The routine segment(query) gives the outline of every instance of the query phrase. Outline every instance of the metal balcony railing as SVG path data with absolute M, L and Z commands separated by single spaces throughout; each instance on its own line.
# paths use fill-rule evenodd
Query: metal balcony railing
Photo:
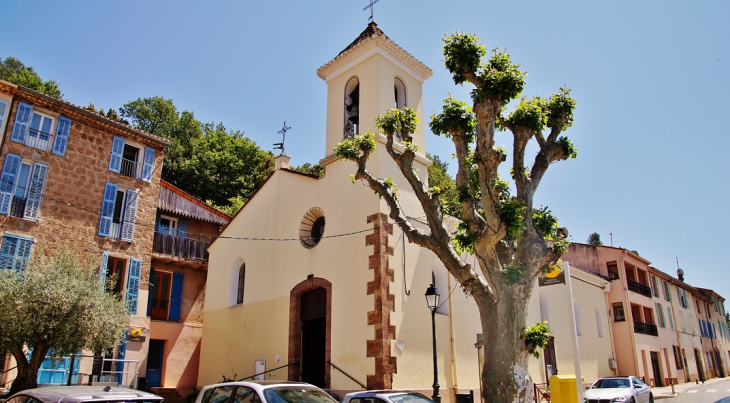
M 634 320 L 634 332 L 636 333 L 649 335 L 654 336 L 658 336 L 658 331 L 657 326 L 652 324 Z
M 152 299 L 151 301 L 150 314 L 151 319 L 160 320 L 168 320 L 169 309 L 169 305 L 170 301 L 166 300 Z
M 14 196 L 12 200 L 10 211 L 10 215 L 14 217 L 20 217 L 20 218 L 24 217 L 25 208 L 26 204 L 26 199 Z
M 209 243 L 193 239 L 175 236 L 158 232 L 154 232 L 153 249 L 154 252 L 175 256 L 188 260 L 208 261 L 208 256 L 207 248 Z
M 46 133 L 33 128 L 29 128 L 28 132 L 25 139 L 25 144 L 31 147 L 42 150 L 48 152 L 52 152 L 53 143 L 55 138 L 55 134 Z
M 120 170 L 120 174 L 137 179 L 140 179 L 139 171 L 138 166 L 139 168 L 139 162 L 135 161 L 124 158 L 122 160 Z
M 651 298 L 652 296 L 651 288 L 648 286 L 635 281 L 630 279 L 627 279 L 628 287 L 629 290 L 633 292 L 638 293 L 647 297 Z

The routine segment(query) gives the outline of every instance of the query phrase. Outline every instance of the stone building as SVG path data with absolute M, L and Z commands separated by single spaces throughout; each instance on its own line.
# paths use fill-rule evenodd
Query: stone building
M 195 390 L 197 380 L 208 262 L 207 248 L 229 221 L 230 217 L 161 179 L 152 252 L 152 268 L 149 275 L 150 291 L 147 306 L 147 314 L 151 320 L 149 332 L 149 353 L 145 368 L 144 383 L 168 402 L 179 401 Z
M 102 274 L 118 278 L 115 288 L 124 295 L 130 316 L 129 329 L 149 329 L 150 321 L 145 311 L 160 177 L 166 140 L 65 102 L 8 82 L 0 81 L 0 122 L 2 175 L 0 185 L 0 221 L 2 236 L 0 251 L 0 266 L 4 269 L 23 270 L 32 254 L 39 253 L 50 255 L 62 247 L 99 258 Z M 129 341 L 112 352 L 114 358 L 145 362 L 149 341 Z M 79 371 L 55 365 L 43 368 L 39 376 L 40 383 L 65 383 L 64 373 Z M 114 369 L 133 371 L 132 366 L 114 364 Z M 90 365 L 83 362 L 80 373 L 90 374 Z M 124 383 L 133 382 L 132 377 L 126 375 Z

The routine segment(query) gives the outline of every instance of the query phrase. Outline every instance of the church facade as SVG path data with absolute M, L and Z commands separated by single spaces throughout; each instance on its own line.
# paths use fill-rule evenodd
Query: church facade
M 420 122 L 413 141 L 422 152 L 414 162 L 425 182 L 430 161 L 426 157 L 422 86 L 432 71 L 387 37 L 373 22 L 344 51 L 317 71 L 328 87 L 325 164 L 326 175 L 320 178 L 288 168 L 288 156 L 278 156 L 274 173 L 221 233 L 221 237 L 211 244 L 198 381 L 198 386 L 260 374 L 257 379 L 303 381 L 323 387 L 340 396 L 352 390 L 383 389 L 419 390 L 430 396 L 433 379 L 433 359 L 430 312 L 423 294 L 433 282 L 441 294 L 441 305 L 435 314 L 439 381 L 444 401 L 456 401 L 456 393 L 478 392 L 480 373 L 477 335 L 482 332 L 475 303 L 459 286 L 432 252 L 410 243 L 388 216 L 389 208 L 367 186 L 350 178 L 356 169 L 354 163 L 334 157 L 332 148 L 345 138 L 375 130 L 376 116 L 393 107 L 409 106 L 417 112 Z M 367 166 L 376 176 L 393 178 L 400 191 L 400 202 L 411 222 L 424 227 L 421 207 L 384 147 L 385 137 L 377 134 L 378 146 Z M 601 360 L 606 362 L 612 353 L 610 345 Z M 596 299 L 605 300 L 599 286 Z M 540 368 L 532 375 L 540 379 Z

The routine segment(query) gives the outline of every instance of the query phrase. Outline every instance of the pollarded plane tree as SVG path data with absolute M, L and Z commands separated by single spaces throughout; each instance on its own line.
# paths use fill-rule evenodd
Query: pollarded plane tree
M 548 98 L 521 98 L 526 76 L 505 52 L 496 50 L 487 59 L 487 51 L 473 34 L 457 33 L 444 39 L 445 64 L 456 84 L 472 84 L 472 107 L 449 96 L 440 113 L 432 115 L 429 125 L 434 134 L 446 136 L 454 142 L 458 170 L 455 177 L 463 219 L 457 232 L 450 232 L 445 225 L 438 188 L 428 188 L 412 166 L 418 149 L 412 142 L 417 122 L 416 112 L 407 108 L 389 110 L 377 118 L 377 127 L 386 137 L 386 149 L 414 191 L 427 218 L 429 232 L 420 230 L 409 222 L 398 200 L 398 192 L 392 179 L 375 177 L 367 168 L 367 161 L 376 146 L 373 132 L 340 143 L 335 150 L 338 156 L 357 162 L 356 180 L 364 180 L 390 207 L 390 216 L 405 233 L 409 241 L 434 252 L 450 272 L 473 297 L 478 307 L 484 336 L 483 401 L 498 403 L 532 401 L 532 383 L 528 369 L 529 354 L 537 355 L 547 342 L 545 324 L 526 327 L 527 307 L 536 277 L 542 272 L 552 270 L 567 246 L 567 241 L 558 234 L 557 220 L 548 208 L 534 208 L 534 194 L 551 163 L 576 157 L 576 149 L 563 132 L 572 125 L 575 102 L 564 87 Z M 500 131 L 511 133 L 513 138 L 511 169 L 515 195 L 511 192 L 509 182 L 499 177 L 498 169 L 507 159 L 507 150 L 495 146 L 495 134 Z M 526 147 L 534 138 L 539 148 L 530 166 L 526 166 Z M 512 113 L 506 114 L 503 109 L 511 100 L 519 99 Z M 478 266 L 470 265 L 463 257 L 465 252 L 475 255 Z M 403 152 L 394 148 L 395 140 L 405 147 Z

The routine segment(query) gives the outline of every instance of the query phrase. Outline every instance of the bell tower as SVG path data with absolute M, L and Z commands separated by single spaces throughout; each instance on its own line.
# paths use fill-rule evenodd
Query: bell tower
M 349 45 L 333 59 L 320 68 L 316 73 L 328 84 L 326 139 L 325 164 L 332 162 L 333 147 L 344 139 L 364 134 L 369 130 L 377 134 L 376 117 L 390 108 L 408 106 L 416 111 L 419 119 L 418 132 L 414 134 L 414 143 L 418 146 L 425 165 L 430 165 L 426 159 L 422 88 L 424 81 L 431 77 L 432 73 L 430 69 L 388 38 L 374 22 L 370 22 L 365 30 Z M 380 136 L 379 142 L 384 143 L 386 137 Z

